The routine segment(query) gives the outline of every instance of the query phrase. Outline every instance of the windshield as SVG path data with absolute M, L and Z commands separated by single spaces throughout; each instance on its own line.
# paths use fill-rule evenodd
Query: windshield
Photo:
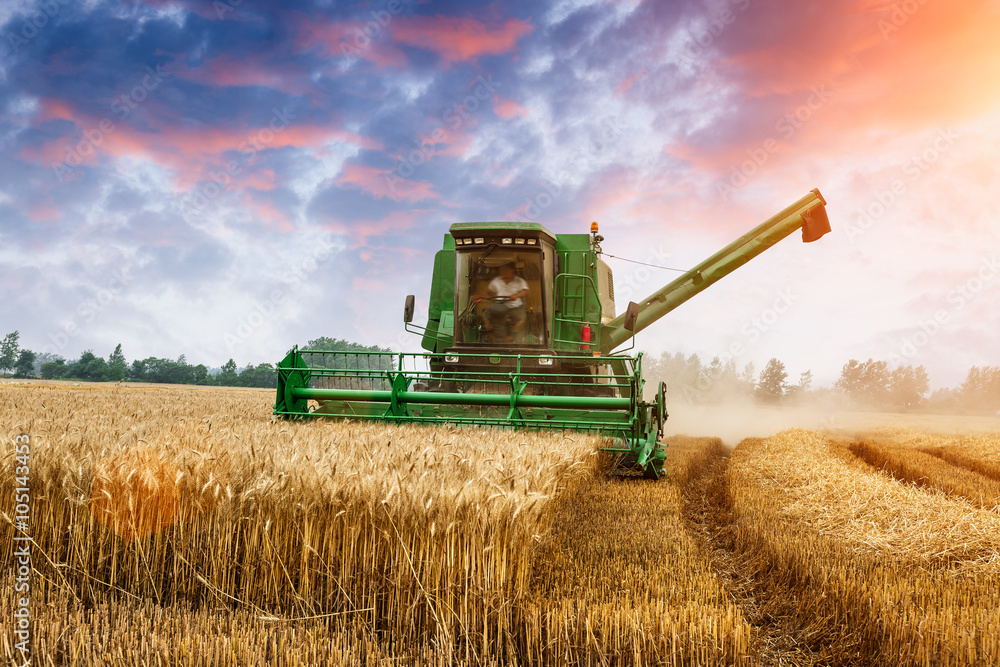
M 458 317 L 455 333 L 455 343 L 471 343 L 501 345 L 545 345 L 544 299 L 542 285 L 542 250 L 515 250 L 509 247 L 491 245 L 481 250 L 459 252 L 456 263 L 457 307 Z

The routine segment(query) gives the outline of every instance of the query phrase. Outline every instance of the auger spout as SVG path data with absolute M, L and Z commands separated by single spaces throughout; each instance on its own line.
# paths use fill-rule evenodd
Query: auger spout
M 813 189 L 809 194 L 769 219 L 640 302 L 634 327 L 631 331 L 625 327 L 626 314 L 622 314 L 604 326 L 601 337 L 601 353 L 606 355 L 637 333 L 748 262 L 797 230 L 803 229 L 803 242 L 813 242 L 831 230 L 825 207 L 826 203 L 818 189 Z

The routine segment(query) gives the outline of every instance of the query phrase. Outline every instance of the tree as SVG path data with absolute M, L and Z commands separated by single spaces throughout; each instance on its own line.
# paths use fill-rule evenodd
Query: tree
M 808 390 L 812 382 L 813 378 L 811 370 L 806 370 L 800 374 L 800 378 L 797 387 L 803 392 Z
M 835 382 L 834 387 L 842 391 L 849 396 L 856 399 L 861 397 L 862 391 L 862 366 L 856 359 L 852 359 L 844 365 L 840 376 Z
M 238 380 L 237 367 L 232 357 L 227 363 L 223 365 L 221 371 L 216 378 L 216 383 L 221 386 L 238 386 Z
M 801 373 L 797 384 L 788 386 L 786 389 L 786 398 L 794 398 L 800 400 L 803 398 L 812 382 L 812 374 L 810 370 L 808 370 Z
M 239 373 L 238 382 L 239 386 L 252 387 L 268 387 L 272 388 L 276 387 L 276 371 L 274 366 L 268 363 L 263 363 L 255 367 L 251 365 L 249 365 Z
M 67 376 L 84 380 L 93 381 L 106 381 L 110 379 L 110 369 L 106 361 L 102 358 L 95 355 L 92 350 L 87 350 L 82 353 L 80 358 L 76 363 L 70 364 L 67 372 Z
M 870 358 L 866 362 L 862 363 L 852 359 L 843 367 L 841 375 L 835 383 L 835 388 L 839 389 L 856 401 L 865 403 L 871 406 L 883 406 L 888 402 L 891 391 L 891 374 L 885 361 L 876 361 Z
M 338 368 L 344 369 L 391 370 L 396 367 L 396 356 L 391 349 L 374 346 L 367 346 L 335 338 L 321 337 L 310 341 L 300 349 L 307 350 L 302 356 L 306 364 L 313 367 Z M 333 354 L 311 354 L 307 351 L 339 352 L 354 353 L 341 355 Z
M 145 360 L 139 360 L 137 359 L 132 362 L 130 370 L 128 374 L 129 378 L 135 381 L 144 381 L 146 377 L 147 366 Z
M 0 373 L 14 368 L 18 356 L 19 344 L 18 346 L 19 336 L 19 332 L 15 331 L 7 334 L 0 344 Z
M 983 367 L 973 366 L 969 371 L 959 390 L 962 403 L 974 409 L 985 409 L 994 410 L 1000 407 L 1000 367 Z
M 196 369 L 186 364 L 182 364 L 174 360 L 149 357 L 143 360 L 137 360 L 132 363 L 131 379 L 154 383 L 185 384 L 193 383 Z
M 766 401 L 773 402 L 779 402 L 785 391 L 785 381 L 788 376 L 783 363 L 776 358 L 770 359 L 761 373 L 758 385 L 757 392 L 759 397 Z
M 309 341 L 303 349 L 322 351 L 372 352 L 377 353 L 391 352 L 391 348 L 383 348 L 376 346 L 366 346 L 345 340 L 325 337 L 321 337 L 316 339 Z
M 739 375 L 739 380 L 741 384 L 741 392 L 747 396 L 752 396 L 756 388 L 756 372 L 754 362 L 748 362 L 745 366 L 743 372 Z
M 122 350 L 122 346 L 119 342 L 113 353 L 109 356 L 108 363 L 110 370 L 109 376 L 112 381 L 119 381 L 125 378 L 127 363 Z
M 44 352 L 36 353 L 34 373 L 36 375 L 41 376 L 41 368 L 44 364 L 56 361 L 63 358 L 54 353 Z
M 62 358 L 58 358 L 43 364 L 40 369 L 40 374 L 43 379 L 57 379 L 65 376 L 67 372 L 66 360 Z
M 895 407 L 906 409 L 918 406 L 924 399 L 924 395 L 929 389 L 929 380 L 925 369 L 922 365 L 915 368 L 908 365 L 895 368 L 890 375 L 890 400 Z
M 194 380 L 194 367 L 187 364 L 183 354 L 175 362 L 167 359 L 161 360 L 163 369 L 163 376 L 160 382 L 179 384 L 193 384 Z
M 889 402 L 891 375 L 888 367 L 888 363 L 884 361 L 876 361 L 870 359 L 863 365 L 862 374 L 863 394 L 870 404 L 876 406 L 884 406 Z
M 22 349 L 15 365 L 14 378 L 28 378 L 34 376 L 34 363 L 36 355 L 32 350 Z
M 207 367 L 203 364 L 199 364 L 194 367 L 193 380 L 194 384 L 201 385 L 210 384 L 208 376 Z

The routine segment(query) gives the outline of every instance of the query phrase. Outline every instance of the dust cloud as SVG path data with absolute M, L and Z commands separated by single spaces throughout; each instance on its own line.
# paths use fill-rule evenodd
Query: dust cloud
M 767 437 L 791 428 L 800 428 L 822 432 L 837 436 L 853 436 L 884 427 L 912 429 L 945 435 L 960 435 L 972 433 L 1000 433 L 1000 417 L 944 414 L 871 412 L 838 409 L 823 405 L 775 406 L 743 401 L 724 403 L 667 402 L 669 417 L 664 428 L 664 438 L 669 444 L 669 436 L 684 435 L 699 437 L 719 437 L 731 449 L 747 437 Z
M 672 435 L 719 437 L 729 447 L 734 447 L 747 437 L 767 437 L 787 429 L 798 427 L 813 430 L 822 430 L 832 425 L 831 415 L 814 409 L 788 408 L 762 405 L 749 402 L 740 402 L 709 404 L 678 403 L 668 404 L 669 417 L 664 428 L 664 438 L 668 439 Z

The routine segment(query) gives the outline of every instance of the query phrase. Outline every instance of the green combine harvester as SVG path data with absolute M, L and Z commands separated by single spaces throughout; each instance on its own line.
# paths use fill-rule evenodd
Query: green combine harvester
M 655 479 L 661 475 L 665 453 L 660 443 L 667 414 L 662 381 L 652 401 L 644 400 L 641 355 L 615 351 L 649 325 L 800 228 L 804 242 L 815 241 L 830 230 L 823 197 L 816 189 L 643 300 L 616 316 L 612 272 L 603 259 L 596 222 L 588 234 L 554 234 L 540 224 L 527 222 L 453 223 L 435 259 L 426 327 L 413 324 L 414 296 L 405 298 L 404 327 L 422 336 L 423 353 L 351 353 L 292 349 L 278 365 L 277 396 L 273 414 L 288 418 L 359 419 L 393 423 L 427 423 L 596 432 L 608 437 L 607 450 L 616 454 L 620 464 Z

